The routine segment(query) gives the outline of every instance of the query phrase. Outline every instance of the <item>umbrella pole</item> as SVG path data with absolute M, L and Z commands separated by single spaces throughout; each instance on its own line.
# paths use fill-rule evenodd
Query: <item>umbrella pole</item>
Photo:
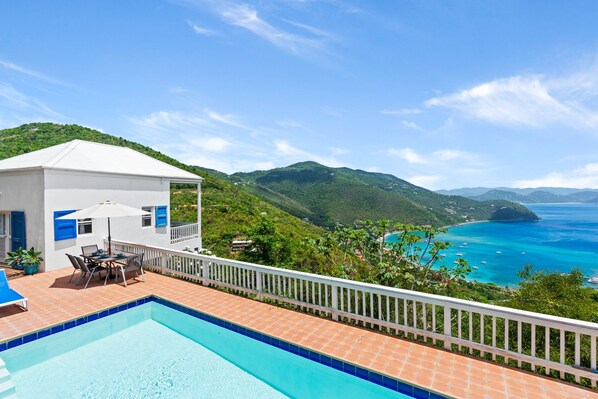
M 110 224 L 110 217 L 108 217 L 108 251 L 108 255 L 111 255 L 111 241 Z

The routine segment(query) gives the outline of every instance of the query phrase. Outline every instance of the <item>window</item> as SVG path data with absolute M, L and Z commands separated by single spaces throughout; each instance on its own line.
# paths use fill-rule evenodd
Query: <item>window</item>
M 151 213 L 148 215 L 142 215 L 142 227 L 151 227 L 152 225 L 152 207 L 142 207 L 142 210 Z
M 0 236 L 5 236 L 6 234 L 6 215 L 4 214 L 0 214 Z
M 78 219 L 78 234 L 80 235 L 87 234 L 91 234 L 92 232 L 92 220 L 91 218 L 87 218 L 85 219 Z

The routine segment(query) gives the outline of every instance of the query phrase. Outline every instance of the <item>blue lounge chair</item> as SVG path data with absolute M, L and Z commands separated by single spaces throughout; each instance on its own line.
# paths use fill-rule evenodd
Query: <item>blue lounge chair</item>
M 28 300 L 20 294 L 9 287 L 9 284 L 6 275 L 5 270 L 0 269 L 0 307 L 11 305 L 15 304 L 19 306 L 24 310 L 28 310 Z

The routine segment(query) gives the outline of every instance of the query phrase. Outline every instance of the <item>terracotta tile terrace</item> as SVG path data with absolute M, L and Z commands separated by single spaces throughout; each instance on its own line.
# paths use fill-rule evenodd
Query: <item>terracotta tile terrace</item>
M 530 373 L 472 358 L 356 327 L 277 307 L 180 280 L 153 273 L 146 273 L 146 282 L 129 281 L 128 287 L 111 283 L 103 287 L 103 281 L 94 278 L 87 289 L 67 283 L 73 269 L 67 268 L 46 273 L 10 280 L 11 287 L 29 299 L 29 312 L 24 312 L 15 306 L 0 308 L 0 343 L 8 340 L 127 302 L 152 295 L 158 296 L 216 317 L 378 372 L 443 395 L 456 398 L 550 398 L 567 399 L 598 398 L 598 392 Z

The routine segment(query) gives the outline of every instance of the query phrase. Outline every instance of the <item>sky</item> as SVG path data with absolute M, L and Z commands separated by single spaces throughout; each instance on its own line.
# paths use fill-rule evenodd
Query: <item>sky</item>
M 183 162 L 229 173 L 286 166 L 300 161 L 313 160 L 332 167 L 345 167 L 388 173 L 430 189 L 446 189 L 477 186 L 598 188 L 598 1 L 473 1 L 444 0 L 432 1 L 265 0 L 253 2 L 233 0 L 60 1 L 5 0 L 0 2 L 0 129 L 41 121 L 82 125 L 148 145 Z

